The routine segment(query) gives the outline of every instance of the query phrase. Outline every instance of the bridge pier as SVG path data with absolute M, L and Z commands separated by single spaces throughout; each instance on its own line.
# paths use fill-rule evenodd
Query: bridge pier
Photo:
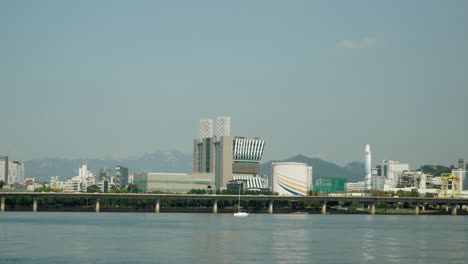
M 322 215 L 326 215 L 327 211 L 326 207 L 327 203 L 325 200 L 323 203 L 322 201 L 321 213 Z
M 422 205 L 421 207 L 421 211 L 424 212 L 425 212 L 425 205 Z
M 457 214 L 457 204 L 455 204 L 451 206 L 451 214 L 452 216 L 456 216 Z
M 33 203 L 32 210 L 33 212 L 37 212 L 37 196 L 33 196 Z
M 3 195 L 1 198 L 0 212 L 4 212 L 5 210 L 5 198 Z
M 155 209 L 155 213 L 160 213 L 160 199 L 158 199 L 156 200 Z
M 419 215 L 419 209 L 420 205 L 418 204 L 417 203 L 414 207 L 414 215 Z
M 98 213 L 100 212 L 100 198 L 96 198 L 95 203 L 95 212 Z
M 271 199 L 268 203 L 268 212 L 269 214 L 273 214 L 273 205 L 274 201 L 272 200 Z
M 376 211 L 376 203 L 372 203 L 371 205 L 370 203 L 370 213 L 371 215 L 375 215 Z
M 218 203 L 217 205 L 218 201 L 216 200 L 215 200 L 213 202 L 213 213 L 216 214 L 217 214 L 218 210 Z

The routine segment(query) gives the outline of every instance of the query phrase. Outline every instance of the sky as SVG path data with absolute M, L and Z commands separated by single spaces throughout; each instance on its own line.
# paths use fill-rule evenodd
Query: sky
M 468 158 L 468 1 L 381 1 L 377 0 L 361 1 L 249 1 L 25 1 L 0 1 L 0 111 L 3 117 L 0 123 L 0 154 L 21 160 L 50 157 L 75 158 L 120 158 L 169 149 L 192 153 L 194 138 L 198 137 L 200 119 L 230 116 L 232 135 L 260 137 L 267 141 L 263 160 L 282 159 L 299 154 L 320 158 L 342 165 L 352 161 L 364 161 L 364 144 L 371 144 L 374 164 L 386 158 L 410 163 L 412 168 L 423 164 L 455 164 L 458 158 Z

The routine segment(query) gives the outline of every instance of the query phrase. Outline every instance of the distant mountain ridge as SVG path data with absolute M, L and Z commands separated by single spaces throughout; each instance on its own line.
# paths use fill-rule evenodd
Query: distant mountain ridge
M 131 157 L 123 159 L 72 159 L 50 158 L 29 160 L 24 162 L 26 177 L 30 178 L 34 178 L 39 182 L 49 182 L 51 176 L 59 176 L 61 180 L 78 175 L 78 168 L 85 163 L 97 175 L 100 168 L 112 168 L 119 165 L 124 166 L 129 168 L 129 173 L 144 172 L 168 172 L 191 173 L 193 165 L 192 156 L 193 155 L 174 150 L 167 151 L 157 151 L 137 157 Z M 268 175 L 271 180 L 271 164 L 274 162 L 301 162 L 313 166 L 313 179 L 344 177 L 350 182 L 362 181 L 364 178 L 364 164 L 359 162 L 352 162 L 343 167 L 337 165 L 318 158 L 312 158 L 302 155 L 298 155 L 287 159 L 271 161 L 261 164 L 260 175 Z
M 313 168 L 313 179 L 338 178 L 346 178 L 348 182 L 355 182 L 364 180 L 364 163 L 358 162 L 352 162 L 342 167 L 330 162 L 325 161 L 319 158 L 312 158 L 302 155 L 298 155 L 287 159 L 271 161 L 262 164 L 260 174 L 263 175 L 267 175 L 271 181 L 271 166 L 273 162 L 299 162 L 307 164 Z
M 78 168 L 85 163 L 96 175 L 101 168 L 112 168 L 118 165 L 128 167 L 130 173 L 150 171 L 190 173 L 192 170 L 192 155 L 173 150 L 168 151 L 158 151 L 151 153 L 147 153 L 139 157 L 131 157 L 123 159 L 72 159 L 50 158 L 29 160 L 24 162 L 25 166 L 25 171 L 26 177 L 33 178 L 40 182 L 49 182 L 51 176 L 59 176 L 61 180 L 65 180 L 66 178 L 78 175 Z

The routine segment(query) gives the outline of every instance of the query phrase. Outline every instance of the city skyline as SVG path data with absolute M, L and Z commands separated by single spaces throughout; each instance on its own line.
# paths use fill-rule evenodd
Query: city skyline
M 413 167 L 425 164 L 456 165 L 457 158 L 468 158 L 468 124 L 465 117 L 468 112 L 468 78 L 464 72 L 468 67 L 468 37 L 464 26 L 468 21 L 468 5 L 465 1 L 410 3 L 402 1 L 383 3 L 367 2 L 358 6 L 345 2 L 338 8 L 319 2 L 258 2 L 220 3 L 212 1 L 185 4 L 142 2 L 135 4 L 108 1 L 66 3 L 42 1 L 29 3 L 9 2 L 0 3 L 0 32 L 5 40 L 0 43 L 0 87 L 3 100 L 0 109 L 5 117 L 0 130 L 0 154 L 19 160 L 50 157 L 83 158 L 128 157 L 158 150 L 175 149 L 189 154 L 192 149 L 192 140 L 197 137 L 199 119 L 221 116 L 231 116 L 231 134 L 263 138 L 266 143 L 263 161 L 283 159 L 299 154 L 316 157 L 342 165 L 354 161 L 364 161 L 363 146 L 371 144 L 373 163 L 386 159 L 407 162 Z

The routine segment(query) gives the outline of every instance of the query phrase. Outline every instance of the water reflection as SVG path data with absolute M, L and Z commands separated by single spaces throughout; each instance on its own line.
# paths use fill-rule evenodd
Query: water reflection
M 309 245 L 312 234 L 310 233 L 311 227 L 305 227 L 305 225 L 308 215 L 294 215 L 296 216 L 288 215 L 288 223 L 274 223 L 272 229 L 272 252 L 275 263 L 310 263 L 311 259 Z M 276 216 L 276 218 L 281 218 L 281 216 Z
M 374 262 L 376 258 L 375 254 L 376 252 L 375 248 L 376 236 L 376 231 L 373 229 L 365 229 L 361 237 L 361 242 L 362 258 L 364 263 L 372 263 Z
M 252 215 L 246 218 L 235 218 L 230 215 L 190 214 L 105 214 L 57 213 L 19 214 L 12 211 L 1 215 L 0 236 L 0 263 L 73 263 L 266 263 L 467 263 L 466 255 L 468 222 L 466 217 L 409 216 L 307 215 Z

